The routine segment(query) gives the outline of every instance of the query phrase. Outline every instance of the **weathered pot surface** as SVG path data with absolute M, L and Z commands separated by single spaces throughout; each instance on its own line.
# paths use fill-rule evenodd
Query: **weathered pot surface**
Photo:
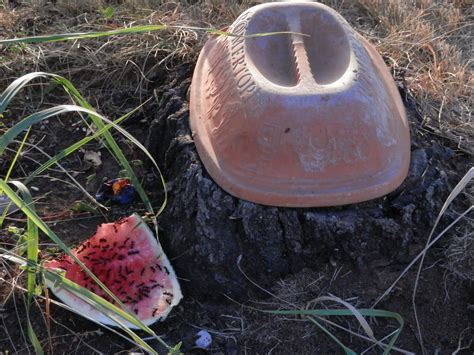
M 193 77 L 190 101 L 190 122 L 198 152 L 206 168 L 217 184 L 231 194 L 242 199 L 266 205 L 301 207 L 340 205 L 364 201 L 385 195 L 399 186 L 407 175 L 410 153 L 409 129 L 402 101 L 394 82 L 383 60 L 371 44 L 355 32 L 339 14 L 327 6 L 315 3 L 302 2 L 298 3 L 269 3 L 256 6 L 243 13 L 227 31 L 239 36 L 213 36 L 206 43 L 200 55 Z M 291 33 L 267 36 L 247 37 L 252 34 L 282 31 Z

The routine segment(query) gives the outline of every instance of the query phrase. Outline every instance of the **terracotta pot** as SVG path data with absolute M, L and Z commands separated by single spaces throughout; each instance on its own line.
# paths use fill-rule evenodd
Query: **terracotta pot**
M 382 196 L 398 187 L 407 175 L 410 153 L 409 129 L 402 101 L 394 82 L 382 59 L 371 44 L 355 32 L 341 16 L 329 7 L 315 3 L 302 2 L 298 3 L 269 3 L 256 6 L 243 13 L 227 31 L 238 36 L 212 36 L 202 49 L 193 77 L 190 101 L 190 122 L 198 152 L 207 170 L 220 187 L 238 198 L 266 205 L 304 207 L 315 206 L 331 206 L 359 202 Z M 247 37 L 253 34 L 288 30 L 293 33 L 267 36 Z

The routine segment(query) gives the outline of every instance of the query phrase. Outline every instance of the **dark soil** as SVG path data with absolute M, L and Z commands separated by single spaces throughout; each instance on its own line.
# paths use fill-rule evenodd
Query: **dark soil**
M 313 298 L 324 291 L 347 297 L 357 297 L 360 307 L 370 306 L 420 251 L 446 197 L 469 167 L 470 157 L 459 154 L 431 135 L 421 133 L 418 116 L 400 81 L 400 91 L 405 101 L 411 123 L 412 145 L 411 165 L 408 177 L 398 189 L 385 197 L 369 202 L 334 208 L 310 208 L 304 209 L 268 207 L 240 200 L 229 195 L 213 182 L 200 161 L 192 141 L 188 118 L 188 104 L 186 97 L 190 83 L 191 68 L 184 66 L 175 72 L 175 79 L 160 89 L 160 109 L 151 125 L 148 148 L 155 153 L 166 173 L 166 180 L 171 182 L 168 207 L 160 221 L 163 229 L 162 241 L 171 258 L 179 275 L 183 275 L 188 281 L 182 283 L 185 294 L 201 299 L 223 301 L 225 295 L 241 300 L 269 297 L 249 283 L 238 267 L 238 260 L 241 255 L 241 267 L 249 277 L 263 287 L 271 289 L 283 278 L 287 280 L 313 272 L 322 272 L 326 277 L 339 269 L 341 274 L 350 273 L 342 280 L 338 280 L 328 289 L 311 294 Z M 447 326 L 458 334 L 471 323 L 473 314 L 466 311 L 473 291 L 472 285 L 461 285 L 449 294 L 449 303 L 444 288 L 443 268 L 435 265 L 429 272 L 425 272 L 418 298 L 425 340 L 430 351 L 455 349 L 458 340 L 446 334 Z M 392 295 L 377 307 L 400 312 L 410 324 L 411 294 L 414 272 L 400 284 L 404 292 Z M 410 328 L 404 334 L 401 347 L 416 351 L 417 345 Z M 464 206 L 462 202 L 444 216 L 443 226 L 452 221 Z M 436 250 L 426 265 L 440 259 Z M 287 348 L 296 350 L 295 343 Z M 306 349 L 316 349 L 313 344 Z
M 429 232 L 446 197 L 467 170 L 471 160 L 442 139 L 422 130 L 414 105 L 403 89 L 403 78 L 398 78 L 401 92 L 406 104 L 412 132 L 412 159 L 408 178 L 398 189 L 385 197 L 369 202 L 334 208 L 311 208 L 303 209 L 267 207 L 236 199 L 219 188 L 208 175 L 196 152 L 189 129 L 187 96 L 193 67 L 184 63 L 162 80 L 150 86 L 158 99 L 129 121 L 126 128 L 140 140 L 145 141 L 163 170 L 169 191 L 169 204 L 159 220 L 161 230 L 160 239 L 180 278 L 185 298 L 165 322 L 152 327 L 172 345 L 182 340 L 185 353 L 205 353 L 194 348 L 194 335 L 200 329 L 208 329 L 215 339 L 209 352 L 230 354 L 257 353 L 331 354 L 343 352 L 312 323 L 297 318 L 268 315 L 243 306 L 265 309 L 290 308 L 280 298 L 302 307 L 316 297 L 330 293 L 346 300 L 360 308 L 369 307 L 389 286 L 424 246 Z M 425 345 L 429 353 L 447 354 L 457 349 L 459 337 L 470 338 L 465 330 L 472 326 L 474 289 L 471 283 L 450 276 L 443 266 L 443 251 L 451 240 L 448 234 L 437 248 L 430 250 L 420 282 L 417 304 Z M 50 352 L 63 353 L 119 352 L 133 348 L 125 340 L 52 304 L 52 321 L 49 335 L 40 311 L 34 311 L 29 315 L 34 327 L 47 350 L 49 336 L 51 340 Z M 55 231 L 71 245 L 79 242 L 92 233 L 102 218 L 86 216 L 82 219 L 61 215 L 81 194 L 66 185 L 41 178 L 34 184 L 42 194 L 52 190 L 52 195 L 45 196 L 39 209 L 43 215 L 58 216 L 52 224 Z M 1 287 L 1 299 L 8 299 L 1 312 L 0 335 L 0 351 L 20 354 L 29 352 L 23 334 L 26 316 L 19 290 L 8 298 L 9 287 L 5 282 Z M 396 346 L 419 354 L 411 297 L 416 272 L 412 270 L 401 281 L 396 289 L 376 307 L 402 314 L 406 325 Z M 118 168 L 98 143 L 88 148 L 103 152 L 104 165 L 95 171 L 76 158 L 66 160 L 67 169 L 82 171 L 77 178 L 93 194 L 104 178 L 116 177 Z M 48 129 L 61 131 L 61 135 L 48 135 L 45 144 L 48 152 L 52 153 L 66 142 L 73 142 L 75 131 L 66 124 L 52 123 Z M 157 207 L 162 199 L 160 182 L 146 165 L 139 171 Z M 366 349 L 369 344 L 334 328 L 334 333 L 347 345 L 358 351 Z M 450 222 L 466 207 L 461 197 L 448 211 L 439 230 Z M 137 202 L 131 206 L 115 208 L 107 216 L 109 221 L 143 207 Z M 392 321 L 371 322 L 378 335 L 387 334 L 395 329 Z M 354 320 L 333 319 L 355 331 L 359 330 Z M 144 158 L 131 147 L 127 147 L 130 160 Z M 244 272 L 256 283 L 279 297 L 275 298 L 254 285 L 245 277 Z M 2 231 L 4 245 L 15 242 L 12 236 Z M 21 168 L 31 172 L 35 164 L 24 163 Z M 92 182 L 86 183 L 86 175 L 97 174 Z M 370 354 L 381 353 L 380 349 L 371 349 Z M 9 267 L 10 277 L 17 271 Z

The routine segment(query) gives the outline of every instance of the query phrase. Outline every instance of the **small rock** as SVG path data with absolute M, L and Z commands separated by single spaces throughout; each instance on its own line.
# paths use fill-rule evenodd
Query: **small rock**
M 196 334 L 197 338 L 195 342 L 195 343 L 197 347 L 202 349 L 206 349 L 211 345 L 212 341 L 212 337 L 209 332 L 205 331 L 206 330 L 201 330 Z
M 84 153 L 84 161 L 91 164 L 96 167 L 100 166 L 102 163 L 101 156 L 100 152 L 88 151 L 87 149 Z

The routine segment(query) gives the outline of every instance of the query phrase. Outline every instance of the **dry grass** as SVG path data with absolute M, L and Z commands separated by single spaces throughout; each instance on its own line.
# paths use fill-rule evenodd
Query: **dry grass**
M 243 308 L 241 316 L 242 321 L 245 326 L 242 333 L 243 343 L 252 343 L 256 341 L 260 344 L 261 348 L 272 349 L 268 352 L 283 353 L 290 349 L 295 353 L 307 354 L 322 351 L 318 348 L 314 348 L 314 343 L 308 344 L 307 340 L 319 336 L 324 337 L 314 325 L 302 317 L 292 316 L 284 316 L 268 314 L 263 314 Z M 290 303 L 300 309 L 305 309 L 308 302 L 326 292 L 331 282 L 326 277 L 326 269 L 320 273 L 305 270 L 300 273 L 282 280 L 273 288 L 274 296 L 265 301 L 257 301 L 251 305 L 258 309 L 288 309 Z
M 87 95 L 93 104 L 111 114 L 136 106 L 130 95 L 142 101 L 143 95 L 150 93 L 150 82 L 164 80 L 166 70 L 171 70 L 181 63 L 194 61 L 205 39 L 205 34 L 183 29 L 175 31 L 163 31 L 124 37 L 120 36 L 111 37 L 105 40 L 90 40 L 29 46 L 16 46 L 12 48 L 0 50 L 0 87 L 4 87 L 15 78 L 32 71 L 43 71 L 62 75 L 79 84 L 78 89 Z M 239 14 L 235 7 L 191 4 L 185 1 L 177 3 L 172 2 L 149 8 L 142 8 L 127 4 L 116 8 L 112 19 L 106 19 L 102 11 L 104 7 L 98 1 L 89 6 L 86 1 L 78 7 L 60 1 L 55 5 L 14 7 L 5 5 L 0 12 L 0 29 L 4 37 L 12 37 L 26 35 L 108 30 L 126 26 L 151 24 L 186 25 L 205 27 L 212 25 L 218 28 L 226 24 Z M 123 102 L 122 106 L 117 107 L 116 101 Z
M 474 130 L 471 114 L 473 90 L 472 37 L 474 9 L 465 1 L 420 0 L 414 1 L 380 0 L 327 0 L 323 2 L 341 12 L 352 25 L 372 40 L 387 61 L 396 77 L 403 80 L 409 94 L 413 96 L 422 119 L 417 128 L 450 138 L 461 150 L 474 153 Z M 0 50 L 0 88 L 22 74 L 36 70 L 51 72 L 66 76 L 82 86 L 78 88 L 107 110 L 118 111 L 124 108 L 108 104 L 111 97 L 119 98 L 126 107 L 131 92 L 137 99 L 148 92 L 150 81 L 159 79 L 164 70 L 172 70 L 180 63 L 194 61 L 205 39 L 205 35 L 184 29 L 125 37 L 119 36 L 106 40 L 24 46 Z M 57 1 L 56 5 L 48 4 L 44 6 L 26 5 L 20 6 L 0 5 L 0 29 L 4 37 L 38 34 L 112 29 L 117 27 L 144 24 L 188 25 L 221 28 L 230 24 L 244 8 L 259 2 L 243 1 L 239 4 L 234 1 L 179 1 L 162 3 L 161 1 L 130 1 L 116 7 L 112 18 L 107 20 L 102 11 L 107 6 L 104 0 L 88 1 Z
M 460 280 L 474 282 L 474 235 L 473 231 L 474 224 L 472 220 L 466 226 L 458 229 L 450 242 L 448 247 L 445 251 L 446 259 L 446 267 L 453 276 Z
M 445 260 L 444 264 L 448 272 L 448 276 L 454 276 L 456 280 L 463 281 L 474 282 L 474 220 L 470 217 L 463 226 L 456 228 L 445 250 Z M 472 206 L 474 203 L 474 186 L 466 188 L 466 198 Z
M 369 17 L 373 19 L 375 26 L 373 33 L 377 42 L 377 47 L 382 54 L 388 58 L 393 71 L 402 71 L 409 92 L 415 99 L 420 113 L 424 119 L 422 125 L 457 142 L 460 149 L 473 152 L 473 140 L 474 124 L 471 117 L 474 77 L 472 70 L 473 38 L 472 34 L 474 9 L 464 1 L 449 2 L 434 0 L 421 0 L 413 2 L 401 1 L 379 1 L 361 0 L 359 4 Z

